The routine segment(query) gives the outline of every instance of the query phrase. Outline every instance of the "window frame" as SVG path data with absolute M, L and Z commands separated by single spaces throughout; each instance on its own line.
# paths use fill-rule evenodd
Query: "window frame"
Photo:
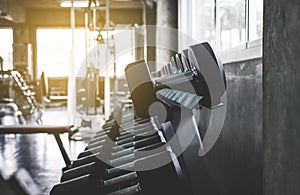
M 250 16 L 250 0 L 245 0 L 245 8 L 246 14 L 245 12 L 246 36 L 246 42 L 236 47 L 224 50 L 220 50 L 221 45 L 221 41 L 220 16 L 220 0 L 214 0 L 215 6 L 214 4 L 215 15 L 214 19 L 216 35 L 215 38 L 216 46 L 215 44 L 215 49 L 218 53 L 221 60 L 224 63 L 234 62 L 246 60 L 258 58 L 262 57 L 262 37 L 254 40 L 250 41 L 249 30 L 250 21 L 249 23 Z M 192 21 L 187 18 L 192 18 L 193 14 L 191 10 L 188 9 L 192 6 L 192 1 L 188 0 L 178 0 L 179 8 L 178 12 L 179 16 L 179 31 L 183 31 L 189 35 L 191 35 L 193 30 L 191 24 L 185 25 L 184 26 L 184 22 Z M 182 40 L 179 40 L 179 48 L 183 45 Z M 186 16 L 182 14 L 188 14 Z
M 13 27 L 9 27 L 3 26 L 4 27 L 0 27 L 0 30 L 4 30 L 11 31 L 11 35 L 12 37 L 10 49 L 12 50 L 8 51 L 4 51 L 8 53 L 9 59 L 8 61 L 4 56 L 0 56 L 5 59 L 2 60 L 4 60 L 3 65 L 4 70 L 9 70 L 14 68 L 14 31 Z

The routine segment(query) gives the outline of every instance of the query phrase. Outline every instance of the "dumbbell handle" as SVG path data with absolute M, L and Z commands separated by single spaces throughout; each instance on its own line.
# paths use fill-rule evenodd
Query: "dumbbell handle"
M 104 185 L 110 189 L 105 189 L 106 193 L 108 191 L 114 190 L 112 186 L 116 186 L 117 184 L 117 189 L 121 189 L 125 187 L 130 187 L 126 185 L 133 181 L 140 184 L 142 188 L 142 193 L 144 189 L 146 194 L 157 194 L 162 190 L 167 191 L 165 190 L 170 190 L 170 192 L 175 193 L 177 189 L 180 190 L 176 193 L 182 194 L 179 179 L 177 173 L 178 173 L 175 167 L 173 159 L 171 156 L 174 155 L 173 153 L 168 151 L 164 151 L 135 161 L 135 166 L 139 167 L 143 166 L 146 162 L 155 162 L 159 161 L 163 162 L 166 160 L 171 162 L 163 166 L 153 170 L 141 171 L 134 172 L 123 175 L 110 179 L 103 181 Z M 160 183 L 165 180 L 160 181 L 163 178 L 170 179 L 171 185 L 164 187 L 164 183 Z M 175 188 L 173 190 L 168 188 L 173 187 Z M 154 188 L 158 187 L 158 190 Z M 162 174 L 161 177 L 160 179 L 160 174 Z M 154 186 L 151 185 L 153 182 Z M 160 188 L 165 188 L 163 189 L 159 189 Z
M 135 161 L 131 162 L 115 167 L 108 169 L 106 169 L 106 175 L 110 175 L 115 174 L 123 170 L 131 170 L 133 169 L 135 164 L 134 162 Z
M 118 166 L 113 166 L 115 167 L 106 169 L 106 173 L 107 175 L 114 174 L 123 170 L 133 170 L 135 163 L 135 161 L 144 157 L 145 156 L 139 156 L 136 152 L 136 151 L 140 152 L 138 151 L 144 152 L 142 151 L 147 151 L 147 153 L 148 157 L 156 154 L 162 152 L 166 152 L 167 150 L 167 149 L 164 143 L 159 143 L 149 146 L 136 150 L 135 151 L 133 154 L 135 154 L 134 159 L 134 161 L 123 164 Z M 159 151 L 158 151 L 154 149 L 158 149 L 159 147 Z M 119 164 L 121 164 L 120 162 Z M 155 152 L 157 153 L 154 153 Z
M 152 122 L 148 122 L 146 123 L 138 124 L 134 124 L 123 126 L 123 125 L 117 129 L 118 133 L 120 134 L 128 132 L 139 129 L 144 128 L 150 127 L 155 128 Z M 96 133 L 96 137 L 97 137 L 109 134 L 111 132 L 112 128 L 107 129 L 102 131 L 100 131 Z
M 117 152 L 112 153 L 111 156 L 114 158 L 122 157 L 123 156 L 128 155 L 135 152 L 136 151 L 147 151 L 152 150 L 165 145 L 165 143 L 164 142 L 160 142 L 158 143 L 150 144 L 145 146 L 136 148 L 137 147 L 131 147 L 127 149 L 122 150 Z
M 132 144 L 123 145 L 116 149 L 115 151 L 120 151 L 120 150 L 132 147 L 140 148 L 144 146 L 151 145 L 155 143 L 157 143 L 161 142 L 161 140 L 160 136 L 151 136 L 153 137 L 146 138 L 146 139 L 135 142 L 130 143 Z M 73 167 L 79 166 L 81 165 L 96 161 L 102 158 L 104 156 L 99 152 L 97 152 L 97 153 L 89 155 L 74 161 L 72 165 L 70 166 Z
M 73 179 L 73 178 L 77 178 L 82 176 L 85 175 L 91 174 L 92 172 L 96 172 L 97 170 L 96 162 L 90 162 L 92 163 L 85 164 L 81 166 L 70 169 L 65 171 L 62 176 L 61 178 L 61 182 L 62 182 Z
M 154 136 L 150 137 L 140 140 L 134 142 L 130 142 L 117 146 L 115 146 L 112 148 L 114 152 L 118 151 L 128 148 L 138 146 L 142 144 L 143 146 L 144 144 L 150 142 L 148 143 L 160 142 L 162 141 L 160 136 Z
M 102 164 L 101 163 L 99 167 L 96 162 L 90 162 L 90 163 L 75 167 L 64 172 L 63 176 L 61 178 L 61 182 L 72 179 L 73 178 L 88 174 L 92 174 L 90 173 L 94 172 L 98 173 L 100 178 L 106 178 L 111 175 L 108 174 L 106 173 L 111 171 L 106 171 L 107 168 L 101 167 Z M 149 153 L 147 153 L 147 155 L 153 151 L 155 149 L 164 146 L 164 143 L 158 143 L 150 145 L 137 149 L 132 148 L 131 151 L 133 151 L 127 154 L 128 155 L 134 153 L 137 151 L 149 151 Z M 117 168 L 117 170 L 115 170 L 114 174 L 118 172 L 119 176 L 122 171 L 120 168 Z M 134 160 L 145 157 L 139 154 L 140 155 L 136 155 Z M 164 148 L 162 148 L 162 150 L 167 150 Z M 103 174 L 101 173 L 103 170 Z M 124 172 L 126 172 L 127 171 L 123 171 Z
M 116 190 L 120 187 L 128 187 L 132 185 L 134 185 L 138 183 L 138 179 L 137 175 L 134 171 L 133 173 L 129 173 L 112 179 L 106 180 L 98 180 L 95 178 L 90 174 L 86 175 L 66 181 L 63 182 L 54 186 L 50 193 L 52 195 L 56 195 L 71 194 L 75 193 L 76 194 L 80 194 L 84 193 L 91 194 L 96 194 L 98 193 L 103 194 L 103 193 L 112 191 Z
M 107 195 L 124 195 L 122 194 L 131 195 L 136 195 L 141 193 L 142 192 L 141 188 L 139 184 L 137 184 L 132 186 L 119 190 L 106 194 Z
M 129 120 L 125 121 L 127 122 L 122 122 L 120 125 L 123 127 L 135 125 L 143 124 L 147 123 L 151 121 L 151 118 L 146 118 L 148 119 L 143 119 Z M 106 123 L 102 126 L 102 130 L 97 132 L 97 133 L 101 133 L 104 129 L 105 132 L 105 130 L 109 130 L 109 128 L 111 128 L 116 124 L 119 122 L 115 120 L 114 121 L 107 124 Z
M 149 138 L 157 136 L 159 137 L 163 136 L 161 134 L 161 132 L 157 131 L 151 131 L 153 132 L 149 132 L 147 136 L 133 136 L 133 138 L 127 139 L 126 143 L 125 141 L 121 144 L 117 146 L 114 146 L 112 148 L 113 152 L 132 147 L 136 145 L 138 147 L 144 140 L 147 141 L 149 140 Z M 106 149 L 105 148 L 107 147 L 104 146 L 105 142 L 105 140 L 103 140 L 96 143 L 92 144 L 88 146 L 87 145 L 87 150 L 79 155 L 82 156 L 86 156 L 90 154 L 91 152 L 88 150 L 93 150 L 97 147 Z M 114 145 L 118 144 L 116 143 L 114 143 Z M 135 141 L 132 141 L 133 139 Z M 107 139 L 109 139 L 108 137 Z M 150 141 L 151 143 L 151 140 Z
M 110 161 L 111 164 L 118 169 L 120 169 L 120 167 L 117 167 L 117 165 L 126 164 L 126 162 L 130 162 L 130 160 L 136 160 L 145 156 L 140 156 L 138 152 L 148 151 L 147 153 L 148 155 L 152 155 L 153 154 L 153 150 L 160 147 L 160 151 L 164 151 L 168 150 L 164 147 L 163 147 L 165 143 L 158 143 L 156 144 L 150 145 L 134 150 L 134 152 L 130 154 L 118 157 L 111 160 Z
M 159 135 L 159 132 L 155 131 L 151 131 L 153 132 L 149 132 L 138 135 L 135 136 L 135 135 L 119 141 L 115 142 L 114 141 L 114 145 L 120 145 L 125 144 L 131 142 L 142 140 L 152 136 Z M 83 152 L 79 154 L 78 158 L 81 158 L 97 152 L 103 149 L 105 149 L 105 140 L 103 140 L 96 143 L 92 144 L 86 147 L 87 149 Z M 109 139 L 108 137 L 107 139 Z
M 105 180 L 103 180 L 102 187 L 106 187 L 118 184 L 119 183 L 126 181 L 135 180 L 137 180 L 137 176 L 136 172 L 131 172 L 133 173 L 128 173 L 124 175 L 119 176 L 111 179 Z
M 121 140 L 125 138 L 127 138 L 133 135 L 141 134 L 142 133 L 146 133 L 146 132 L 155 130 L 157 131 L 158 129 L 154 127 L 144 127 L 146 128 L 141 128 L 137 130 L 133 130 L 122 132 L 121 132 L 119 136 L 115 138 L 115 141 Z M 90 140 L 89 145 L 92 144 L 96 143 L 103 140 L 107 138 L 109 136 L 107 134 L 100 136 L 96 136 L 96 137 Z
M 195 73 L 191 71 L 187 71 L 187 72 L 178 73 L 173 75 L 169 75 L 166 77 L 161 78 L 154 80 L 156 81 L 155 86 L 156 90 L 159 90 L 167 87 L 168 86 L 173 85 L 179 83 L 187 82 L 193 80 L 194 74 Z
M 174 168 L 173 162 L 171 162 L 166 165 L 157 169 L 153 170 L 147 170 L 145 173 L 140 171 L 136 172 L 133 172 L 118 176 L 114 178 L 103 180 L 95 178 L 94 176 L 90 174 L 82 176 L 78 178 L 73 179 L 69 181 L 62 182 L 62 183 L 57 185 L 52 189 L 51 194 L 70 194 L 70 192 L 76 192 L 76 190 L 80 190 L 84 189 L 96 193 L 107 193 L 132 186 L 140 183 L 142 188 L 142 193 L 146 189 L 145 193 L 150 194 L 153 192 L 157 193 L 161 190 L 160 188 L 164 189 L 164 184 L 159 179 L 161 173 L 164 178 L 168 178 L 173 183 L 168 185 L 165 190 L 174 187 L 175 190 L 180 189 L 177 185 L 179 185 L 177 176 L 177 172 Z M 135 162 L 138 167 L 143 166 L 147 160 L 147 162 L 154 162 L 158 160 L 162 160 L 173 159 L 170 157 L 171 153 L 167 151 L 161 153 L 150 156 L 142 159 Z M 159 189 L 152 189 L 157 186 L 152 186 L 152 182 L 153 183 L 158 186 Z M 157 178 L 157 181 L 152 180 Z M 100 186 L 98 182 L 100 182 Z M 152 177 L 155 176 L 155 178 Z

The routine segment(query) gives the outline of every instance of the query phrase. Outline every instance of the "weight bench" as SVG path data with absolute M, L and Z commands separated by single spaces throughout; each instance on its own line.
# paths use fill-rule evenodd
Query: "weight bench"
M 72 125 L 65 125 L 59 126 L 45 125 L 41 126 L 35 125 L 12 125 L 6 126 L 0 125 L 0 134 L 27 134 L 44 133 L 53 134 L 55 138 L 60 150 L 64 160 L 67 167 L 71 165 L 71 161 L 64 147 L 61 139 L 59 135 L 60 134 L 64 133 L 68 133 L 69 134 L 69 138 L 78 131 L 78 128 L 77 128 Z

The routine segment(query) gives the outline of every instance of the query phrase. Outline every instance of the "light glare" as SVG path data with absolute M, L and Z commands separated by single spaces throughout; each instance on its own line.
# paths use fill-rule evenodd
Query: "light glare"
M 62 1 L 60 4 L 61 7 L 65 7 L 69 8 L 71 7 L 80 8 L 84 8 L 88 7 L 88 3 L 89 5 L 88 1 L 75 1 L 74 0 L 73 5 L 71 1 Z

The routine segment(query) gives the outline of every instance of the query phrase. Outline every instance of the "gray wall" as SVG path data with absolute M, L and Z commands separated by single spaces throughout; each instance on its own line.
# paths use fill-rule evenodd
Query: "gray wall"
M 178 30 L 177 32 L 178 26 L 178 2 L 173 0 L 157 0 L 157 13 L 156 26 L 157 24 L 156 35 L 156 70 L 159 70 L 166 64 L 170 61 L 170 57 L 174 55 L 174 54 L 178 52 Z
M 219 187 L 218 194 L 227 195 L 258 195 L 262 194 L 262 58 L 247 61 L 224 64 L 227 80 L 227 109 L 225 123 L 221 134 L 216 144 L 207 156 L 208 166 L 210 173 Z
M 263 61 L 264 65 L 263 76 L 263 109 L 264 155 L 264 194 L 267 195 L 300 195 L 300 54 L 300 2 L 295 0 L 264 0 L 264 35 Z

